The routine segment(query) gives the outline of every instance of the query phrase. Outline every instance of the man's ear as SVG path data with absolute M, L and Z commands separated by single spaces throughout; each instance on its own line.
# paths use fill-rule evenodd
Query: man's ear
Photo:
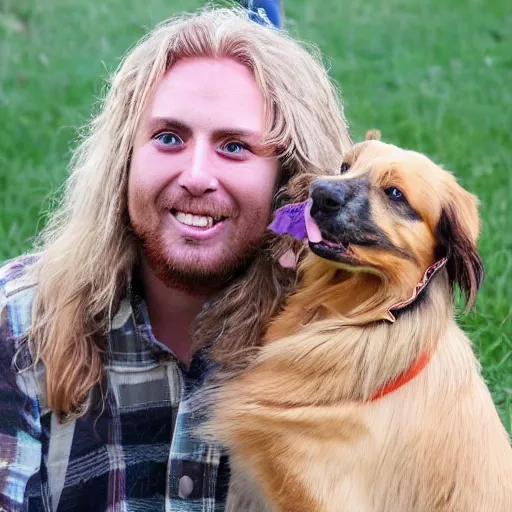
M 466 309 L 470 309 L 474 304 L 485 275 L 485 268 L 477 249 L 477 242 L 480 225 L 477 207 L 477 198 L 455 183 L 450 195 L 448 204 L 444 206 L 437 226 L 438 258 L 445 256 L 447 260 L 446 266 L 451 286 L 458 285 L 466 300 Z

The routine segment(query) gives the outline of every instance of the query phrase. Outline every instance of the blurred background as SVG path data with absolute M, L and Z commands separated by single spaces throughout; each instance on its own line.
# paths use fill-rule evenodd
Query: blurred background
M 472 339 L 502 419 L 509 432 L 512 428 L 512 4 L 504 0 L 284 0 L 285 26 L 295 37 L 318 44 L 342 93 L 354 140 L 361 140 L 369 127 L 381 129 L 384 141 L 422 152 L 455 173 L 463 185 L 480 198 L 483 225 L 480 248 L 487 270 L 487 278 L 473 313 L 458 318 Z M 147 30 L 173 13 L 197 8 L 204 2 L 197 0 L 0 0 L 0 262 L 31 249 L 31 242 L 57 199 L 80 126 L 89 119 L 96 108 L 107 78 L 126 50 Z

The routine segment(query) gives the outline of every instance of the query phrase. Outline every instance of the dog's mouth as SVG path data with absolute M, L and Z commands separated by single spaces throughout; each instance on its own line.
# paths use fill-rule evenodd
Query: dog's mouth
M 310 210 L 312 199 L 300 203 L 285 205 L 278 210 L 274 219 L 268 228 L 279 234 L 289 234 L 300 240 L 308 239 L 310 250 L 319 257 L 347 266 L 373 267 L 358 258 L 352 246 L 379 246 L 379 239 L 373 233 L 353 233 L 346 230 L 334 229 L 324 226 L 311 217 Z M 338 234 L 342 231 L 343 241 Z M 332 233 L 336 232 L 338 236 Z
M 312 252 L 324 259 L 346 264 L 353 266 L 362 264 L 356 256 L 351 247 L 351 243 L 330 240 L 324 236 L 320 242 L 309 242 L 309 246 Z

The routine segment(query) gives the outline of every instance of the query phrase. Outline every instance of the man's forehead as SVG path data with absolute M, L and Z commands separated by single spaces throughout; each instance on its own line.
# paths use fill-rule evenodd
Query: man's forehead
M 264 102 L 263 97 L 250 70 L 245 66 L 231 59 L 192 58 L 180 61 L 173 66 L 158 83 L 149 108 L 149 118 L 170 118 L 183 121 L 196 119 L 202 122 L 208 121 L 213 124 L 221 123 L 216 128 L 234 128 L 244 131 L 261 131 L 263 123 Z

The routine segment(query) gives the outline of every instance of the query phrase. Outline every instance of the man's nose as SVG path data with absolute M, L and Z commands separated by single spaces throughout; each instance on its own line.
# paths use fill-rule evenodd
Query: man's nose
M 311 185 L 311 189 L 310 196 L 313 202 L 311 209 L 311 215 L 317 212 L 321 212 L 325 214 L 337 214 L 346 204 L 349 193 L 348 187 L 345 182 L 336 180 L 315 180 Z
M 218 181 L 214 173 L 214 164 L 213 160 L 215 156 L 215 151 L 211 148 L 206 140 L 199 140 L 191 150 L 191 158 L 186 162 L 185 167 L 182 171 L 179 177 L 178 182 L 180 186 L 188 191 L 192 196 L 201 196 L 209 192 L 215 191 L 218 186 Z

